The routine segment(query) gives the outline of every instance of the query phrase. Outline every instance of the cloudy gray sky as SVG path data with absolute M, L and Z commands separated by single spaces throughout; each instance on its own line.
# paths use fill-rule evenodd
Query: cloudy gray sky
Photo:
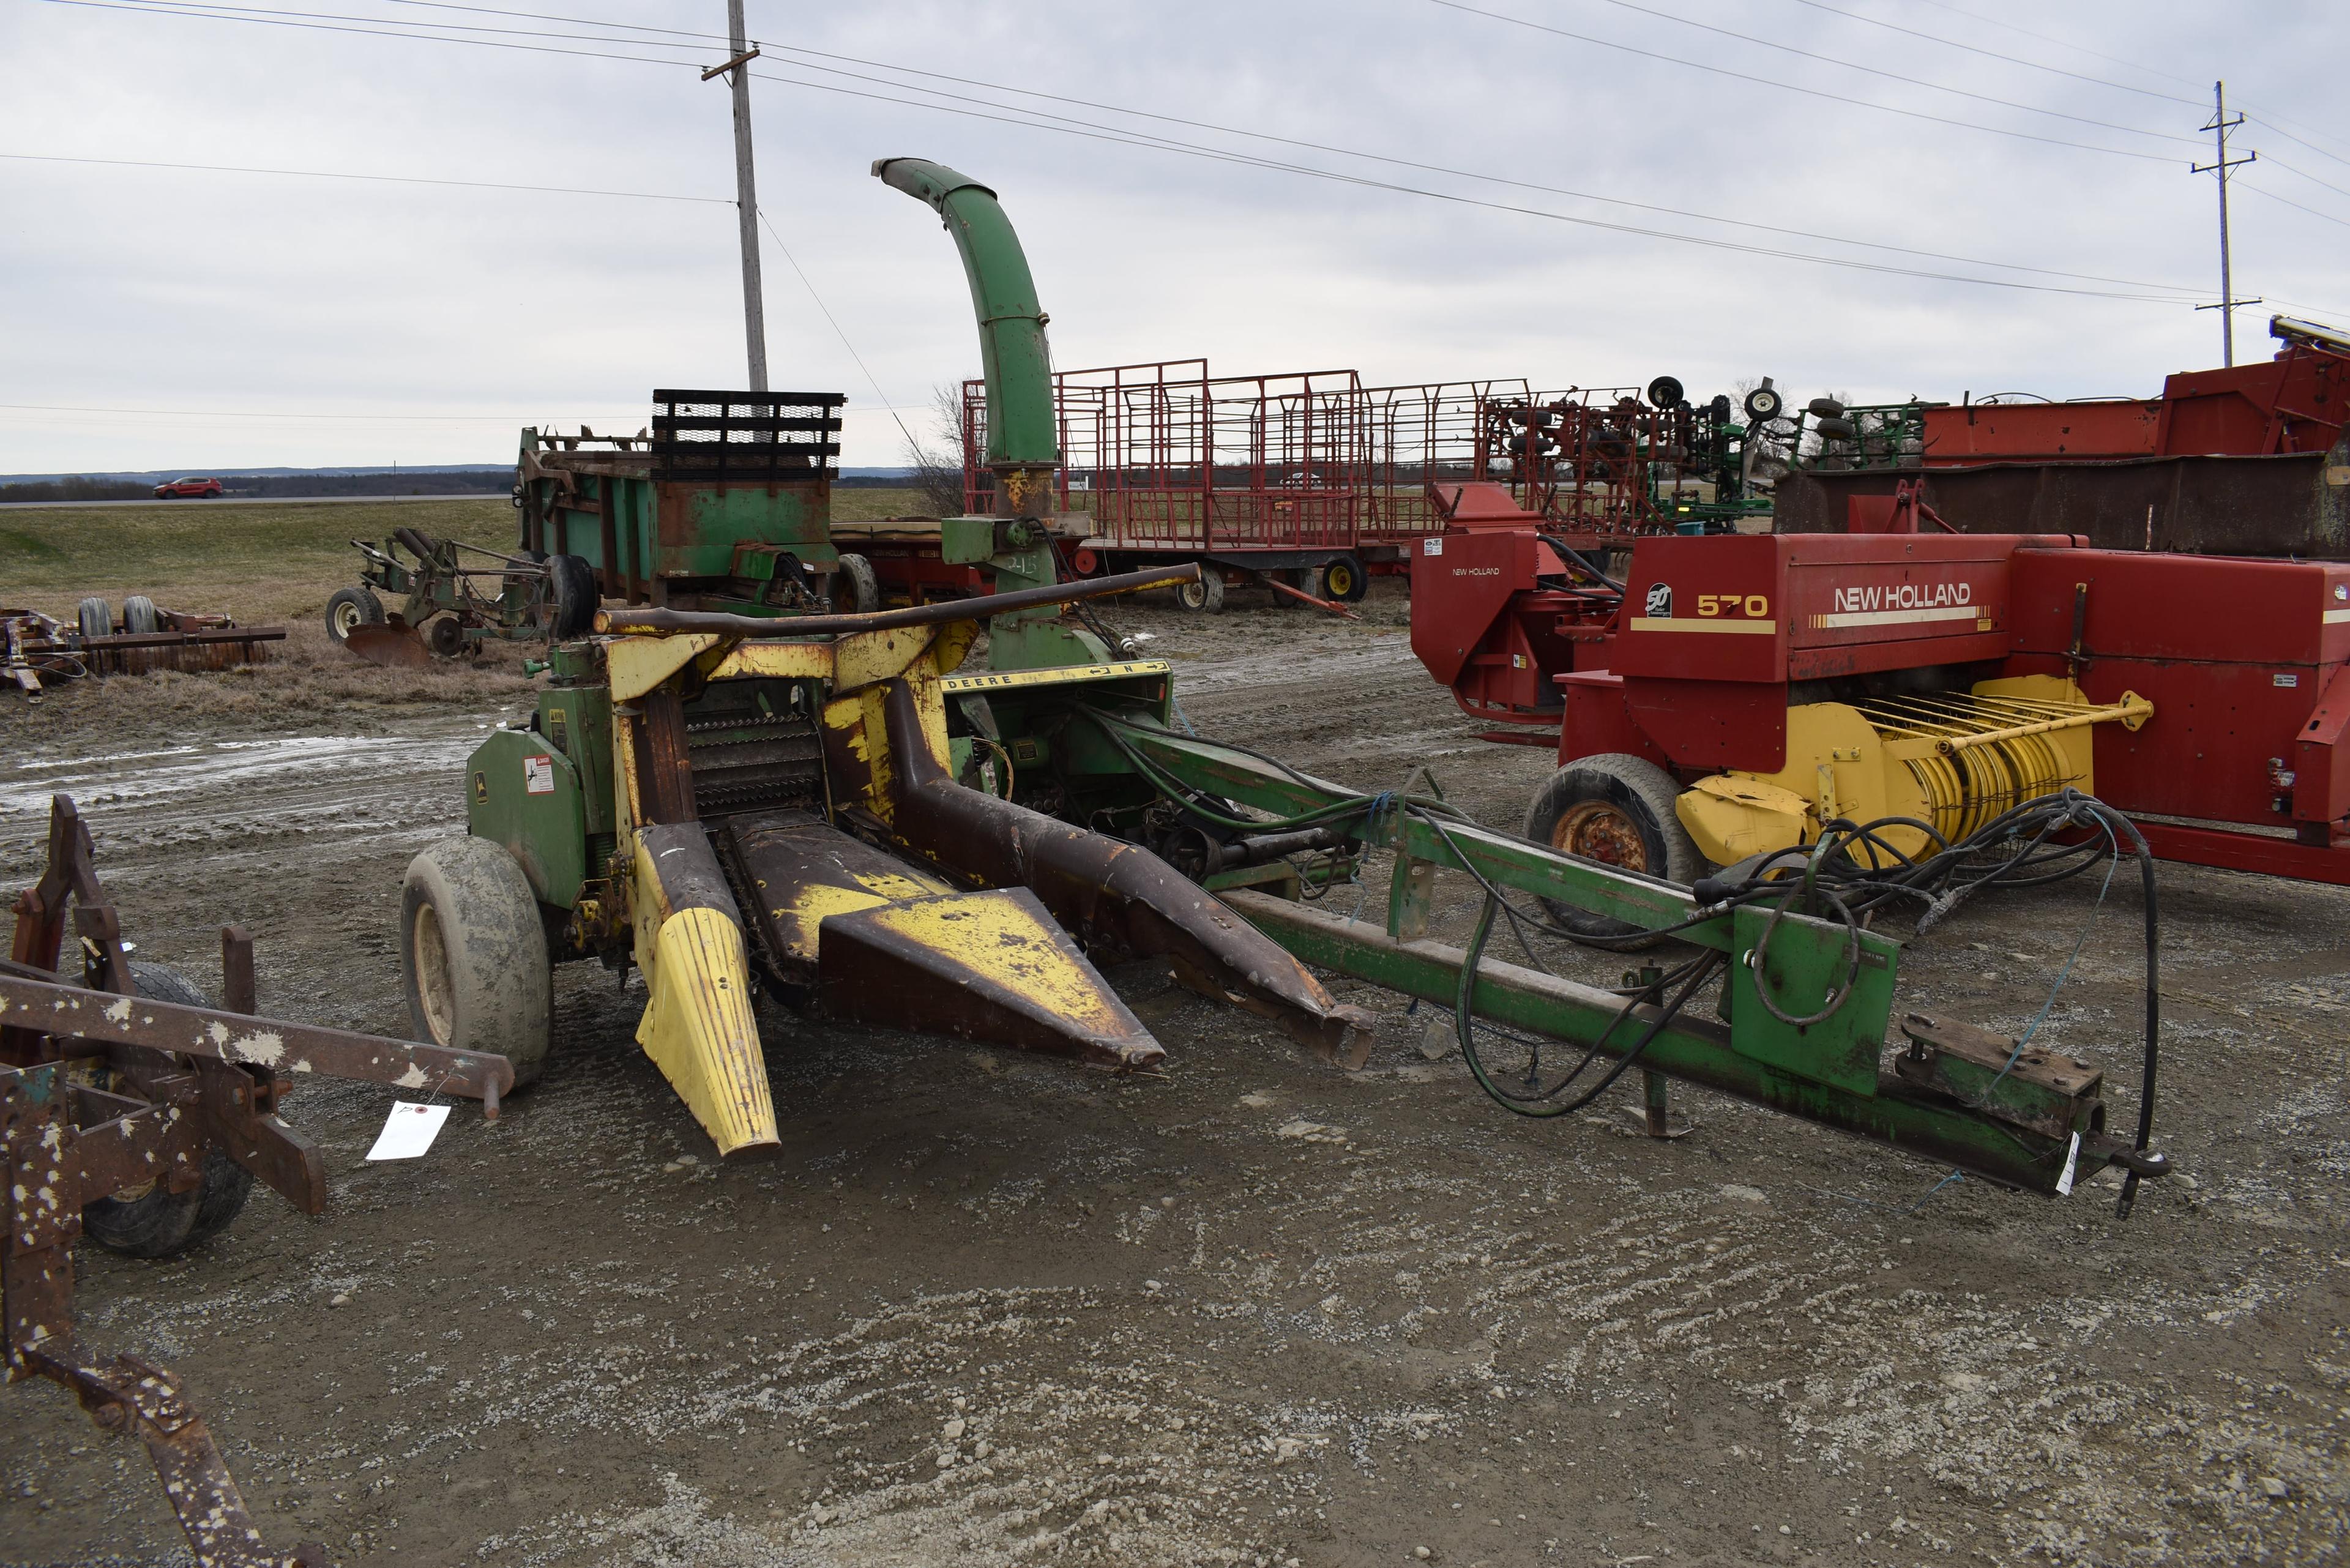
M 846 462 L 893 463 L 930 388 L 976 370 L 974 330 L 953 249 L 924 210 L 868 175 L 878 155 L 936 158 L 996 187 L 1027 244 L 1065 368 L 1204 355 L 1218 374 L 1355 367 L 1374 383 L 1523 376 L 1543 386 L 1635 384 L 1670 372 L 1700 395 L 1767 372 L 1796 396 L 2150 393 L 2166 371 L 2217 364 L 2216 202 L 2204 125 L 2215 77 L 2247 113 L 2234 229 L 2238 292 L 2350 323 L 2350 111 L 2337 91 L 2350 16 L 2342 4 L 1941 0 L 1191 0 L 1179 4 L 750 4 L 761 202 L 807 284 L 771 238 L 764 255 L 775 384 L 850 395 Z M 496 8 L 367 0 L 254 0 L 243 6 L 0 0 L 0 472 L 506 461 L 523 422 L 638 427 L 652 387 L 743 384 L 727 91 L 698 72 L 723 57 L 723 1 L 500 0 Z M 110 160 L 639 192 L 685 201 L 44 161 Z M 2239 312 L 2239 358 L 2265 357 L 2267 307 Z

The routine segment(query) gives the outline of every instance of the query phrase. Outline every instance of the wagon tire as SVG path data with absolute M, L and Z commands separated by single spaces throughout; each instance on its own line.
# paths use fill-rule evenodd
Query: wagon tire
M 1361 601 L 1368 590 L 1368 578 L 1361 561 L 1350 554 L 1335 557 L 1321 567 L 1319 576 L 1322 597 L 1333 602 L 1352 604 Z
M 253 1174 L 216 1148 L 207 1152 L 199 1182 L 185 1192 L 172 1193 L 159 1180 L 86 1204 L 82 1216 L 84 1232 L 107 1250 L 130 1257 L 158 1259 L 172 1256 L 225 1229 L 244 1208 L 253 1185 Z M 159 964 L 134 962 L 130 966 L 136 993 L 150 1000 L 203 1007 L 209 1002 L 198 986 L 178 971 Z
M 545 563 L 548 577 L 547 601 L 550 610 L 549 634 L 553 640 L 561 641 L 582 638 L 591 629 L 601 598 L 593 570 L 583 557 L 574 555 L 550 556 Z
M 836 598 L 846 598 L 846 604 L 837 606 L 842 613 L 867 614 L 881 608 L 881 596 L 878 575 L 869 559 L 860 554 L 844 553 L 839 556 Z
M 1601 753 L 1578 759 L 1562 767 L 1536 794 L 1524 820 L 1523 836 L 1557 850 L 1688 887 L 1707 870 L 1707 863 L 1674 809 L 1680 788 L 1665 770 L 1646 759 L 1624 753 Z M 1556 921 L 1577 937 L 1616 939 L 1640 935 L 1639 928 L 1586 909 L 1545 898 L 1544 902 Z M 1648 948 L 1665 938 L 1653 934 L 1639 941 L 1608 940 L 1611 951 Z
M 1203 613 L 1220 613 L 1225 606 L 1225 584 L 1220 571 L 1203 565 L 1198 580 L 1182 584 L 1177 589 L 1178 600 L 1184 608 Z
M 503 1054 L 513 1066 L 516 1089 L 538 1077 L 551 1044 L 551 961 L 546 932 L 533 889 L 515 857 L 499 844 L 477 836 L 446 839 L 421 851 L 410 864 L 402 886 L 400 952 L 402 984 L 414 1039 L 452 1050 Z
M 383 624 L 386 618 L 385 608 L 371 588 L 362 586 L 339 589 L 328 598 L 325 609 L 325 623 L 331 639 L 338 646 L 344 645 L 352 630 L 360 626 Z

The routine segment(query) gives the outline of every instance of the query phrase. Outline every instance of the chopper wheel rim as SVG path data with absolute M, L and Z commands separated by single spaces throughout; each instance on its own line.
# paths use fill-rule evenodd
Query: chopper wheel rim
M 447 940 L 437 911 L 429 900 L 418 904 L 411 929 L 410 938 L 418 1002 L 435 1044 L 445 1044 L 455 1036 L 455 1005 L 450 979 Z
M 1649 869 L 1646 836 L 1639 822 L 1625 808 L 1607 801 L 1583 801 L 1571 805 L 1551 828 L 1551 846 L 1560 852 L 1646 874 Z

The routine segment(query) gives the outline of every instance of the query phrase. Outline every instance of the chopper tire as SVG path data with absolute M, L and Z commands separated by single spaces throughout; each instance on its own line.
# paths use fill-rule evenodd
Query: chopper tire
M 593 570 L 583 557 L 567 554 L 549 556 L 545 564 L 548 574 L 549 635 L 552 640 L 564 641 L 585 636 L 591 628 L 601 599 Z
M 386 618 L 382 603 L 369 587 L 361 586 L 338 590 L 328 598 L 325 610 L 325 622 L 331 639 L 339 647 L 346 643 L 352 629 L 360 625 L 382 624 Z
M 1623 753 L 1602 753 L 1581 758 L 1562 767 L 1535 796 L 1525 818 L 1523 836 L 1556 850 L 1687 887 L 1707 870 L 1707 863 L 1674 809 L 1680 787 L 1661 767 L 1645 759 Z M 1544 904 L 1556 922 L 1576 936 L 1617 939 L 1640 935 L 1640 928 L 1578 907 L 1544 898 Z M 1638 950 L 1665 940 L 1659 933 L 1634 942 L 1610 940 L 1609 950 Z
M 82 1215 L 84 1232 L 106 1249 L 125 1256 L 157 1259 L 172 1256 L 226 1229 L 244 1207 L 253 1185 L 253 1174 L 216 1148 L 207 1152 L 199 1182 L 186 1192 L 172 1193 L 157 1181 L 86 1204 Z M 196 1006 L 209 1004 L 202 990 L 180 972 L 161 965 L 134 961 L 130 967 L 138 993 L 151 1000 Z
M 838 575 L 835 594 L 836 601 L 846 597 L 847 604 L 836 603 L 836 610 L 841 613 L 866 614 L 881 608 L 881 594 L 877 574 L 869 559 L 860 554 L 844 553 L 839 556 Z
M 403 879 L 400 935 L 400 968 L 414 1039 L 451 1049 L 503 1054 L 514 1067 L 517 1090 L 537 1078 L 551 1044 L 551 965 L 546 936 L 532 888 L 512 854 L 494 841 L 471 836 L 442 840 L 414 857 Z

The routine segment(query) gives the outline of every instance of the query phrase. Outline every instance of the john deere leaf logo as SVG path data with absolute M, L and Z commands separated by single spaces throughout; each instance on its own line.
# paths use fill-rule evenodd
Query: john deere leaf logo
M 478 771 L 472 774 L 473 799 L 477 803 L 486 803 L 488 796 L 488 791 L 485 774 Z
M 1672 590 L 1667 583 L 1659 581 L 1650 585 L 1646 593 L 1646 615 L 1650 618 L 1666 618 L 1672 615 Z

